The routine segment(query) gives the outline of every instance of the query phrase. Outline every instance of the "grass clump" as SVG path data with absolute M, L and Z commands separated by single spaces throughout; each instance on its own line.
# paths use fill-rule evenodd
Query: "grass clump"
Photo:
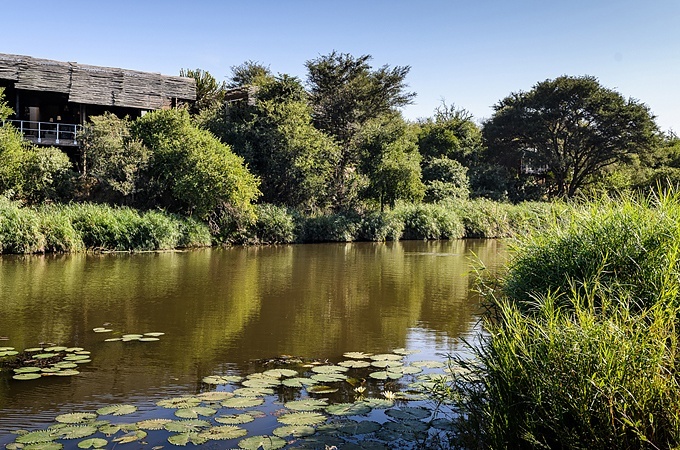
M 422 240 L 455 239 L 465 237 L 465 228 L 463 222 L 456 212 L 451 208 L 443 204 L 418 204 L 402 206 L 395 211 L 398 217 L 400 217 L 404 224 L 403 239 Z

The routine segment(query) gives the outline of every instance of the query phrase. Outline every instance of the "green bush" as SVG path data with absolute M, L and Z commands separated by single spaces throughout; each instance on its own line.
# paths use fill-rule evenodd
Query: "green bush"
M 359 240 L 382 242 L 385 241 L 395 241 L 400 239 L 402 235 L 404 227 L 403 221 L 393 211 L 377 212 L 366 213 L 362 218 L 358 236 Z
M 85 249 L 81 234 L 75 229 L 68 215 L 63 213 L 63 208 L 51 205 L 37 210 L 40 221 L 40 230 L 45 239 L 44 252 L 74 252 L 81 251 Z
M 412 205 L 402 206 L 396 209 L 395 213 L 400 217 L 404 224 L 403 239 L 418 240 L 457 239 L 465 236 L 465 231 L 463 223 L 457 214 L 451 209 L 444 205 L 432 204 L 418 204 Z
M 355 214 L 347 213 L 345 214 L 334 214 L 307 218 L 304 222 L 302 233 L 302 241 L 307 242 L 349 242 L 356 241 L 358 237 L 361 224 L 361 218 Z
M 22 208 L 18 202 L 13 202 L 0 195 L 0 253 L 31 253 L 44 251 L 45 245 L 45 238 L 40 229 L 40 220 L 37 214 L 33 210 Z

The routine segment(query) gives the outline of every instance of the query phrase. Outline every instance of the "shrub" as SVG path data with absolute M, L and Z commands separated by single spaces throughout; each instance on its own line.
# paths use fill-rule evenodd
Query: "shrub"
M 404 224 L 403 239 L 455 239 L 463 237 L 465 233 L 464 227 L 462 221 L 454 211 L 444 205 L 433 205 L 418 204 L 414 205 L 403 206 L 396 209 L 397 216 L 401 218 Z
M 45 246 L 45 239 L 40 230 L 40 220 L 37 214 L 33 210 L 22 208 L 18 202 L 13 202 L 0 195 L 0 253 L 30 253 L 43 251 Z
M 359 233 L 361 223 L 361 219 L 358 215 L 349 213 L 343 214 L 334 214 L 307 218 L 304 222 L 302 234 L 302 240 L 305 242 L 351 242 L 357 240 Z
M 358 238 L 361 240 L 381 242 L 391 240 L 395 241 L 400 239 L 403 233 L 404 223 L 393 211 L 386 211 L 384 212 L 370 212 L 362 217 Z

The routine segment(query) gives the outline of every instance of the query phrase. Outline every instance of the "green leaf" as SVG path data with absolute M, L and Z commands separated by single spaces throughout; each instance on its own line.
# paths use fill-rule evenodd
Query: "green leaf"
M 341 427 L 339 431 L 346 434 L 353 435 L 358 435 L 372 433 L 377 431 L 381 428 L 381 424 L 377 422 L 368 420 L 364 421 L 355 421 L 351 420 L 353 421 L 344 422 Z
M 425 408 L 417 407 L 404 407 L 400 409 L 395 409 L 387 410 L 386 413 L 389 416 L 395 419 L 402 420 L 417 420 L 426 418 L 430 416 L 431 412 Z
M 337 364 L 343 367 L 352 368 L 363 368 L 370 367 L 371 363 L 367 361 L 359 360 L 346 360 L 348 361 L 343 361 Z
M 215 414 L 217 410 L 213 408 L 206 407 L 200 406 L 195 406 L 193 407 L 176 409 L 175 414 L 178 417 L 188 419 L 196 419 L 200 416 L 211 416 Z
M 289 425 L 315 425 L 326 421 L 326 417 L 322 414 L 313 412 L 296 412 L 282 415 L 277 418 L 278 421 L 284 424 Z
M 58 435 L 51 431 L 43 430 L 39 430 L 35 431 L 32 431 L 17 437 L 15 440 L 17 443 L 24 444 L 32 444 L 45 442 L 49 442 L 53 441 L 59 437 Z
M 346 372 L 348 371 L 348 368 L 346 367 L 335 365 L 324 365 L 322 366 L 318 366 L 312 367 L 312 371 L 318 374 L 334 374 Z
M 42 377 L 43 376 L 39 373 L 22 373 L 15 375 L 11 378 L 22 381 L 29 380 L 37 379 Z
M 78 443 L 78 447 L 83 449 L 96 448 L 94 449 L 103 448 L 108 444 L 108 441 L 104 439 L 100 438 L 93 438 L 87 439 L 82 441 Z
M 240 448 L 248 450 L 274 450 L 282 448 L 286 445 L 286 441 L 278 437 L 274 436 L 258 435 L 260 436 L 254 436 L 241 440 L 238 444 Z
M 195 397 L 177 397 L 159 401 L 155 405 L 167 408 L 186 408 L 190 407 L 197 406 L 201 403 L 201 400 Z
M 397 361 L 401 361 L 403 358 L 403 356 L 394 354 L 379 354 L 377 355 L 371 356 L 370 360 L 379 361 L 384 361 L 388 360 Z
M 243 379 L 238 376 L 219 376 L 213 375 L 211 376 L 207 376 L 202 379 L 204 383 L 216 385 L 226 384 L 230 384 L 239 382 Z
M 70 413 L 66 414 L 63 414 L 56 417 L 55 420 L 60 423 L 69 424 L 73 424 L 84 423 L 92 421 L 97 418 L 97 414 L 91 413 Z
M 359 415 L 363 415 L 367 414 L 371 411 L 371 407 L 364 403 L 359 402 L 357 403 L 344 403 L 334 404 L 329 406 L 324 410 L 328 413 L 332 415 L 347 416 Z
M 270 388 L 260 387 L 262 388 L 250 388 L 243 388 L 235 389 L 232 393 L 239 396 L 246 397 L 263 397 L 269 395 L 274 395 L 274 390 Z
M 290 378 L 288 379 L 284 379 L 282 382 L 283 385 L 288 387 L 299 388 L 306 386 L 316 385 L 318 381 L 307 378 Z
M 329 383 L 343 381 L 347 379 L 346 375 L 338 373 L 322 373 L 318 374 L 311 375 L 311 379 L 324 383 Z
M 298 400 L 285 403 L 284 406 L 289 409 L 296 411 L 312 411 L 322 409 L 329 405 L 328 404 L 327 399 L 318 399 L 308 398 L 306 399 Z
M 238 427 L 230 425 L 225 425 L 221 426 L 216 426 L 201 432 L 200 435 L 210 440 L 226 440 L 239 438 L 244 436 L 248 433 L 245 429 Z
M 302 437 L 313 435 L 316 431 L 313 427 L 305 425 L 296 426 L 292 425 L 285 426 L 279 427 L 273 430 L 272 434 L 281 438 L 292 436 L 297 438 Z
M 195 419 L 187 420 L 172 421 L 165 424 L 164 428 L 168 431 L 183 433 L 200 431 L 200 429 L 210 427 L 210 422 L 205 420 Z
M 255 420 L 255 419 L 252 415 L 247 413 L 241 414 L 224 415 L 215 417 L 215 421 L 222 424 L 235 425 L 243 424 L 251 422 Z
M 190 443 L 195 445 L 199 445 L 203 444 L 207 442 L 208 438 L 203 436 L 199 433 L 195 432 L 188 432 L 184 433 L 178 434 L 168 437 L 168 442 L 174 445 L 181 446 L 185 446 Z
M 284 378 L 295 377 L 298 373 L 297 371 L 290 369 L 274 369 L 263 372 L 263 375 L 273 378 Z
M 143 420 L 136 423 L 137 427 L 144 430 L 163 430 L 166 423 L 173 422 L 171 419 L 164 419 L 158 418 L 160 419 L 153 419 Z
M 147 435 L 146 431 L 136 430 L 138 431 L 133 431 L 126 434 L 125 435 L 115 439 L 113 439 L 113 442 L 120 443 L 122 444 L 136 442 L 144 439 Z
M 95 427 L 87 425 L 72 425 L 63 428 L 59 430 L 60 438 L 65 439 L 77 439 L 90 436 L 99 430 Z
M 320 394 L 325 394 L 334 393 L 338 391 L 338 389 L 323 385 L 317 385 L 307 388 L 307 392 L 309 393 Z
M 246 397 L 234 397 L 221 402 L 222 406 L 229 408 L 247 408 L 256 406 L 260 405 L 264 403 L 264 399 L 260 398 Z
M 364 359 L 369 358 L 373 355 L 371 353 L 357 352 L 347 352 L 342 355 L 347 358 L 358 359 Z
M 133 413 L 137 411 L 137 407 L 133 405 L 116 404 L 97 409 L 97 413 L 101 415 L 109 415 L 120 416 L 129 414 Z

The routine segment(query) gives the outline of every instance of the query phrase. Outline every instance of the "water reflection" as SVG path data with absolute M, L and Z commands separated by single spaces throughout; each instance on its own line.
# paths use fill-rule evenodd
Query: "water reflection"
M 9 257 L 0 257 L 0 335 L 11 338 L 0 344 L 22 349 L 43 342 L 84 347 L 92 352 L 93 360 L 78 377 L 18 382 L 0 375 L 0 436 L 18 427 L 35 428 L 51 422 L 57 414 L 78 408 L 97 408 L 103 404 L 141 401 L 196 390 L 202 376 L 246 368 L 251 360 L 286 355 L 337 360 L 346 351 L 385 352 L 398 347 L 419 348 L 426 353 L 455 351 L 458 337 L 468 334 L 475 321 L 477 302 L 468 295 L 474 279 L 470 272 L 474 254 L 490 268 L 500 265 L 504 256 L 502 242 L 462 240 L 446 242 L 355 243 L 219 249 L 168 253 Z M 109 336 L 91 332 L 105 323 L 117 333 L 166 332 L 160 341 L 148 343 L 103 342 Z

